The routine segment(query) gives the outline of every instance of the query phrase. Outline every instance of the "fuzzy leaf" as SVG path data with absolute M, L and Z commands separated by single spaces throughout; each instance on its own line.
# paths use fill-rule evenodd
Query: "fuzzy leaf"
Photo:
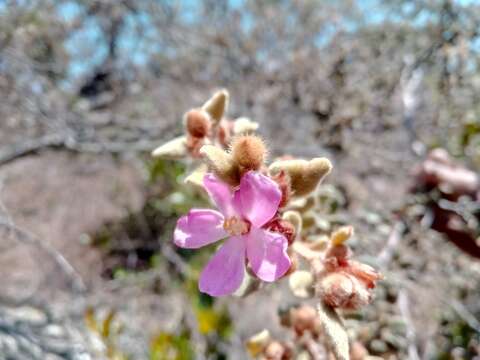
M 218 124 L 222 118 L 228 106 L 229 95 L 227 90 L 223 89 L 215 93 L 201 108 L 208 113 L 211 117 L 214 123 Z
M 198 167 L 194 169 L 192 173 L 187 176 L 184 181 L 185 184 L 192 185 L 199 188 L 203 189 L 203 179 L 208 169 L 206 165 L 203 164 Z
M 155 157 L 174 160 L 183 158 L 187 155 L 188 151 L 186 143 L 186 137 L 182 136 L 171 140 L 155 149 L 152 153 L 152 156 Z
M 306 196 L 316 189 L 317 185 L 323 180 L 323 178 L 329 174 L 332 168 L 331 162 L 325 158 L 315 158 L 309 161 L 297 159 L 293 160 L 278 160 L 271 164 L 269 168 L 269 172 L 274 175 L 283 170 L 290 176 L 291 182 L 291 188 L 294 196 Z
M 329 345 L 337 360 L 349 360 L 349 344 L 348 335 L 341 319 L 334 309 L 328 306 L 324 302 L 320 301 L 317 307 L 318 314 Z

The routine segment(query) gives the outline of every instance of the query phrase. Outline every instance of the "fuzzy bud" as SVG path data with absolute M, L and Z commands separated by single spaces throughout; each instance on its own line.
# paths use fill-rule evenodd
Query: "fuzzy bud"
M 210 116 L 214 124 L 218 124 L 222 118 L 228 106 L 229 95 L 227 90 L 224 89 L 217 92 L 202 106 L 202 109 L 207 112 Z
M 239 184 L 240 178 L 239 172 L 237 167 L 236 167 L 231 155 L 219 148 L 215 146 L 211 145 L 204 145 L 200 150 L 200 154 L 205 158 L 209 166 L 212 170 L 220 179 L 233 186 L 237 186 Z
M 208 135 L 208 133 L 210 130 L 211 124 L 208 113 L 200 109 L 194 109 L 187 112 L 184 117 L 185 125 L 188 134 L 193 137 L 198 138 L 202 138 Z
M 329 174 L 332 168 L 331 162 L 325 158 L 315 158 L 309 161 L 303 160 L 279 160 L 270 165 L 269 170 L 272 175 L 278 174 L 282 170 L 286 172 L 289 176 L 291 181 L 291 188 L 294 196 L 304 196 L 309 194 L 314 191 L 318 184 L 322 181 L 325 176 Z
M 260 169 L 264 163 L 267 150 L 263 141 L 260 137 L 252 135 L 242 135 L 244 136 L 239 136 L 233 139 L 231 146 L 231 152 L 234 161 L 240 169 L 241 174 L 251 170 L 255 171 Z
M 318 289 L 318 293 L 325 303 L 330 306 L 336 308 L 340 307 L 345 308 L 348 304 L 350 300 L 354 295 L 354 285 L 351 277 L 347 274 L 339 272 L 333 272 L 322 278 L 319 284 Z
M 346 241 L 353 235 L 354 231 L 354 230 L 353 226 L 345 226 L 341 227 L 332 233 L 331 237 L 331 241 L 332 245 L 336 246 L 341 245 Z

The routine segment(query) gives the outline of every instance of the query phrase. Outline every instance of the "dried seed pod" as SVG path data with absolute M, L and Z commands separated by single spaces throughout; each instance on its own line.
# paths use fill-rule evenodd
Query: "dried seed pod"
M 185 126 L 188 134 L 196 138 L 202 138 L 208 135 L 211 127 L 211 122 L 209 116 L 207 112 L 201 109 L 192 109 L 185 114 L 184 117 Z
M 207 161 L 210 168 L 220 179 L 233 186 L 237 186 L 240 181 L 240 176 L 238 168 L 232 158 L 232 156 L 223 150 L 215 146 L 211 145 L 204 145 L 200 150 L 200 154 L 204 156 Z
M 309 161 L 303 160 L 282 160 L 276 161 L 270 165 L 269 169 L 270 173 L 274 175 L 283 170 L 290 176 L 291 182 L 291 186 L 294 196 L 304 196 L 310 194 L 317 186 L 321 182 L 325 176 L 329 174 L 332 168 L 331 162 L 325 158 L 315 158 Z
M 228 106 L 229 95 L 227 90 L 223 89 L 224 90 L 217 91 L 202 107 L 203 110 L 207 112 L 210 116 L 214 125 L 218 124 L 224 115 Z
M 234 161 L 240 170 L 240 173 L 243 174 L 251 170 L 257 171 L 261 168 L 265 160 L 267 150 L 263 141 L 260 137 L 253 135 L 242 135 L 234 138 L 231 144 L 231 153 Z
M 152 151 L 152 156 L 154 157 L 168 159 L 180 159 L 186 157 L 188 153 L 187 140 L 185 136 L 181 136 L 171 140 Z

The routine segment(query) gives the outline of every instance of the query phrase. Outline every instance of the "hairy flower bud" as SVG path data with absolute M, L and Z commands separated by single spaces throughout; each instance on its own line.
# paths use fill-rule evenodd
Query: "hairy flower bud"
M 276 161 L 270 165 L 269 169 L 270 173 L 274 175 L 283 170 L 290 176 L 291 184 L 291 188 L 294 196 L 304 196 L 310 194 L 317 186 L 321 182 L 325 176 L 329 174 L 332 168 L 331 162 L 325 158 L 315 158 L 309 161 L 303 160 L 282 160 Z
M 234 138 L 231 145 L 231 152 L 234 161 L 240 170 L 241 174 L 251 170 L 255 171 L 260 169 L 264 163 L 267 150 L 263 141 L 260 137 L 253 135 L 243 135 Z
M 327 305 L 336 308 L 338 307 L 345 308 L 350 300 L 353 296 L 354 292 L 354 285 L 351 277 L 347 274 L 340 272 L 334 272 L 329 274 L 322 278 L 318 286 L 317 290 L 319 295 Z
M 210 131 L 211 124 L 208 113 L 200 109 L 193 109 L 189 111 L 184 115 L 185 122 L 185 126 L 188 134 L 196 138 L 202 138 L 208 135 L 209 129 Z

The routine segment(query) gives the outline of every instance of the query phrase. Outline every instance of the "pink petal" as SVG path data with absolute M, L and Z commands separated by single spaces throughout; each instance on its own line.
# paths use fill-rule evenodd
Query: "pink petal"
M 228 217 L 233 215 L 233 209 L 232 205 L 233 195 L 232 191 L 229 185 L 223 182 L 219 179 L 212 173 L 208 173 L 204 176 L 203 181 L 204 187 L 212 200 L 221 212 Z
M 178 246 L 184 248 L 198 248 L 212 243 L 228 236 L 223 227 L 224 218 L 222 214 L 216 211 L 208 209 L 191 209 L 188 214 L 178 219 L 174 234 L 174 243 Z
M 212 296 L 222 296 L 231 294 L 240 287 L 244 276 L 245 268 L 245 238 L 236 236 L 228 239 L 216 253 L 204 269 L 200 277 L 199 286 L 200 291 L 208 294 Z
M 281 199 L 281 192 L 277 184 L 269 178 L 257 172 L 250 171 L 243 176 L 240 183 L 240 188 L 235 192 L 233 200 L 233 205 L 236 212 L 244 217 L 251 222 L 253 226 L 259 228 L 273 218 L 278 209 Z
M 254 229 L 248 234 L 247 245 L 247 257 L 254 272 L 260 279 L 269 282 L 274 281 L 283 276 L 289 269 L 291 265 L 291 261 L 287 254 L 288 241 L 282 234 L 272 232 L 262 229 Z

